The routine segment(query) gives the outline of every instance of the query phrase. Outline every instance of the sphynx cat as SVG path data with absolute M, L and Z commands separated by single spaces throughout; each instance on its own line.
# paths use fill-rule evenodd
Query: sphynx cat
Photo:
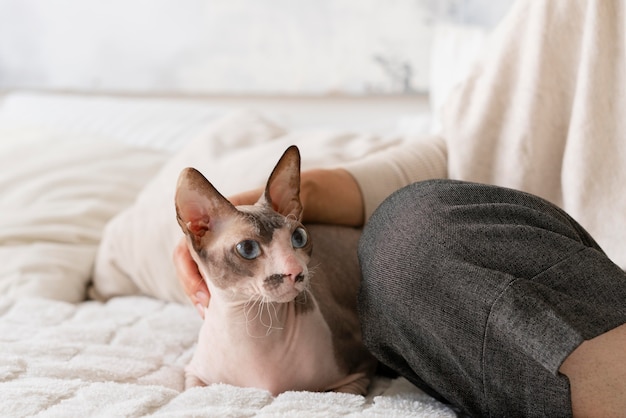
M 225 198 L 195 169 L 187 168 L 180 174 L 176 195 L 177 220 L 186 236 L 191 255 L 197 264 L 211 295 L 192 360 L 186 368 L 186 387 L 221 383 L 265 389 L 275 395 L 289 390 L 332 391 L 365 394 L 377 364 L 363 344 L 355 305 L 361 276 L 355 251 L 360 232 L 354 228 L 317 225 L 304 226 L 301 222 L 303 208 L 300 199 L 300 155 L 296 146 L 286 149 L 269 178 L 264 193 L 255 205 L 235 207 Z M 313 253 L 313 236 L 317 247 Z

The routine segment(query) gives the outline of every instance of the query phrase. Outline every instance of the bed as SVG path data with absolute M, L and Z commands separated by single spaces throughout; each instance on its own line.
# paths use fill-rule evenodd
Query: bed
M 454 411 L 420 391 L 403 378 L 376 377 L 367 397 L 335 393 L 287 392 L 275 397 L 262 390 L 241 388 L 221 384 L 184 391 L 183 367 L 190 360 L 201 321 L 194 308 L 188 304 L 174 278 L 171 251 L 181 233 L 175 221 L 172 202 L 176 178 L 182 166 L 196 166 L 226 195 L 264 183 L 277 157 L 290 143 L 300 146 L 304 168 L 337 165 L 401 143 L 432 129 L 427 103 L 411 100 L 394 102 L 384 98 L 351 101 L 327 99 L 270 101 L 104 96 L 15 92 L 0 98 L 0 214 L 0 408 L 3 416 L 125 416 L 334 416 L 454 417 Z M 110 293 L 94 295 L 89 283 L 94 279 L 110 284 Z

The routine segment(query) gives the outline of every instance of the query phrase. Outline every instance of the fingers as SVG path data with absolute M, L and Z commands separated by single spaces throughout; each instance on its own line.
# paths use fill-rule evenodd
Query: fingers
M 182 285 L 185 292 L 193 304 L 198 310 L 201 316 L 204 317 L 204 308 L 208 305 L 210 298 L 210 294 L 206 284 L 199 271 L 197 265 L 191 256 L 184 238 L 179 241 L 174 250 L 173 259 L 176 271 L 177 277 Z

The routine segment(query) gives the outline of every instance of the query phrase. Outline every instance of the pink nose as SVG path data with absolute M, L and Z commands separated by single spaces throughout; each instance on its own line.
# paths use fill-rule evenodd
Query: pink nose
M 304 280 L 304 275 L 302 271 L 300 269 L 300 271 L 296 273 L 286 274 L 283 275 L 283 278 L 290 283 L 293 284 L 300 282 Z
M 289 256 L 284 259 L 284 263 L 281 270 L 284 276 L 293 283 L 295 283 L 303 280 L 303 269 L 302 265 L 294 256 Z

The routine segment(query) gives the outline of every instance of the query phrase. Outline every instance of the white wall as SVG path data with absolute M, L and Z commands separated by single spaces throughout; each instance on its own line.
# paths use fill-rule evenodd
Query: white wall
M 407 94 L 428 89 L 434 16 L 466 19 L 471 5 L 480 4 L 487 0 L 283 0 L 0 0 L 0 89 L 23 88 L 38 88 L 71 90 L 213 94 Z M 492 7 L 484 7 L 480 18 L 494 14 Z

